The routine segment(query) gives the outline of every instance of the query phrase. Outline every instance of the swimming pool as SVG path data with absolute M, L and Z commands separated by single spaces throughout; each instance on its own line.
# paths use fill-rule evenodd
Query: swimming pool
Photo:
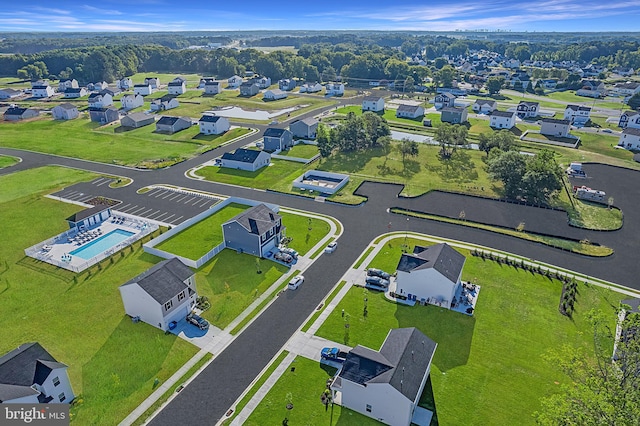
M 79 248 L 72 251 L 68 254 L 88 260 L 100 254 L 130 237 L 134 235 L 134 233 L 120 229 L 116 229 Z

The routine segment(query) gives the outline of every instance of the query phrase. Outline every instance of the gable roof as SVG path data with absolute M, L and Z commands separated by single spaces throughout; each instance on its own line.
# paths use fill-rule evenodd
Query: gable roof
M 77 106 L 67 102 L 68 103 L 63 103 L 57 106 L 59 108 L 61 108 L 65 110 L 70 110 L 77 109 Z
M 318 124 L 319 122 L 318 120 L 312 117 L 308 117 L 301 120 L 296 120 L 290 124 L 290 127 L 298 123 L 304 123 L 305 125 L 310 127 L 311 126 Z
M 284 134 L 286 131 L 286 129 L 277 128 L 273 127 L 268 127 L 264 132 L 264 136 L 267 137 L 272 137 L 281 138 Z
M 388 383 L 411 401 L 416 402 L 419 397 L 420 386 L 424 377 L 428 370 L 437 346 L 435 342 L 415 328 L 411 327 L 390 330 L 379 352 L 362 346 L 357 346 L 349 352 L 339 374 L 341 378 L 363 385 L 370 383 Z
M 146 112 L 136 112 L 134 113 L 130 113 L 125 117 L 127 117 L 135 122 L 142 122 L 149 119 L 154 119 L 155 121 L 155 117 L 153 115 L 145 113 Z
M 157 302 L 163 304 L 170 300 L 178 294 L 189 287 L 183 282 L 195 274 L 190 268 L 177 258 L 172 258 L 163 261 L 125 283 L 122 286 L 137 284 Z
M 87 208 L 70 216 L 65 220 L 73 222 L 77 222 L 90 217 L 97 214 L 110 208 L 110 205 L 106 203 L 98 203 L 91 207 Z
M 413 113 L 417 112 L 421 106 L 419 105 L 414 105 L 400 104 L 397 109 L 398 112 L 402 112 Z
M 381 99 L 383 99 L 382 97 L 378 96 L 368 95 L 363 98 L 363 102 L 377 102 Z
M 622 132 L 623 135 L 625 135 L 640 136 L 640 129 L 627 127 Z
M 494 107 L 498 104 L 497 103 L 495 100 L 491 100 L 477 99 L 475 102 L 475 104 L 482 106 L 483 105 L 488 105 Z
M 518 105 L 518 106 L 523 105 L 530 107 L 534 107 L 532 106 L 538 107 L 539 105 L 539 103 L 538 102 L 526 101 L 520 101 Z
M 204 114 L 206 115 L 202 115 L 199 121 L 202 122 L 210 122 L 215 123 L 224 117 L 222 117 L 214 115 Z
M 180 87 L 185 84 L 185 81 L 172 81 L 168 83 L 168 86 L 173 87 Z
M 457 107 L 444 107 L 440 110 L 443 112 L 446 112 L 460 114 L 465 110 L 465 108 Z
M 436 97 L 447 98 L 451 99 L 452 98 L 456 99 L 456 96 L 449 92 L 443 92 L 438 94 L 437 93 Z
M 254 150 L 250 150 L 242 148 L 238 148 L 233 152 L 226 152 L 220 157 L 224 160 L 228 160 L 241 162 L 246 163 L 254 163 L 262 151 Z
M 157 122 L 157 124 L 162 125 L 167 125 L 172 126 L 177 122 L 180 120 L 187 121 L 189 121 L 188 120 L 182 117 L 162 116 Z
M 515 114 L 515 112 L 512 112 L 495 110 L 488 115 L 491 116 L 495 116 L 509 118 L 513 117 Z
M 57 362 L 55 358 L 50 354 L 37 342 L 26 343 L 0 357 L 0 383 L 7 385 L 24 386 L 30 386 L 35 383 L 42 384 L 52 370 L 58 368 L 67 368 L 65 364 Z M 11 399 L 4 395 L 0 395 L 0 399 Z M 4 389 L 7 391 L 15 391 L 15 389 Z
M 272 228 L 281 217 L 280 215 L 276 213 L 264 204 L 259 204 L 241 213 L 227 222 L 226 223 L 234 222 L 235 221 L 252 234 L 261 235 Z
M 404 253 L 401 258 L 396 269 L 403 272 L 410 272 L 418 270 L 433 268 L 453 283 L 457 282 L 465 262 L 465 257 L 445 243 L 426 247 L 416 246 L 412 254 Z
M 547 123 L 565 125 L 569 125 L 571 124 L 570 120 L 558 119 L 548 118 L 544 118 L 540 121 L 542 121 L 542 123 Z
M 571 105 L 567 105 L 566 109 L 569 109 L 575 111 L 591 111 L 591 107 L 584 106 L 580 105 L 576 105 L 570 104 Z
M 75 88 L 71 87 L 67 87 L 64 91 L 65 94 L 72 93 L 81 93 L 82 90 L 86 90 L 82 87 Z
M 10 115 L 22 116 L 28 109 L 29 108 L 13 107 L 9 107 L 4 113 L 5 116 Z

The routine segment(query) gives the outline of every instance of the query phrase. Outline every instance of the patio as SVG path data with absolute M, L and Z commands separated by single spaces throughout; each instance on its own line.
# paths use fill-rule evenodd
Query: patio
M 456 293 L 452 301 L 451 310 L 472 316 L 475 309 L 480 289 L 479 285 L 468 282 L 463 282 L 456 288 Z

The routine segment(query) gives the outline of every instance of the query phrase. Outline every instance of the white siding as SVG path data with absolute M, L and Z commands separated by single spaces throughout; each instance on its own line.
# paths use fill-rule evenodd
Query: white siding
M 370 383 L 365 387 L 346 380 L 342 380 L 342 406 L 347 407 L 368 417 L 378 420 L 387 425 L 400 426 L 409 426 L 413 413 L 413 403 L 389 384 L 384 384 Z M 371 406 L 371 412 L 367 412 L 367 405 Z
M 162 312 L 163 307 L 154 299 L 140 287 L 136 284 L 130 284 L 120 287 L 120 290 L 126 314 L 132 317 L 138 316 L 144 322 L 158 328 L 165 330 L 164 322 Z
M 60 368 L 52 370 L 52 371 L 42 385 L 43 391 L 44 394 L 53 397 L 52 403 L 70 403 L 75 397 L 73 390 L 70 383 L 66 368 Z M 58 386 L 54 386 L 53 379 L 58 376 L 59 382 Z M 59 401 L 59 395 L 63 393 L 65 397 L 64 401 Z
M 455 290 L 457 283 L 453 283 L 433 268 L 418 270 L 411 272 L 407 272 L 397 271 L 397 288 L 396 293 L 408 296 L 409 294 L 416 295 L 418 302 L 422 299 L 439 299 L 444 301 L 443 306 L 448 308 L 455 294 Z

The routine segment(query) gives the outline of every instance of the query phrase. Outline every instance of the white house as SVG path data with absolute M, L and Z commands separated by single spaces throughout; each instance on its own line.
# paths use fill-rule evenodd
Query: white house
M 623 83 L 619 83 L 614 85 L 614 91 L 620 95 L 625 96 L 632 96 L 640 92 L 640 83 L 636 82 L 627 82 Z
M 152 100 L 150 104 L 150 111 L 159 111 L 168 110 L 179 107 L 179 101 L 175 96 L 171 95 L 166 95 L 162 97 Z
M 524 101 L 520 101 L 516 108 L 516 112 L 518 117 L 522 119 L 528 118 L 532 118 L 538 116 L 539 112 L 539 103 L 537 102 Z
M 262 76 L 262 77 L 255 78 L 254 77 L 253 82 L 257 84 L 260 89 L 264 89 L 268 88 L 271 84 L 271 78 Z
M 131 89 L 134 85 L 132 79 L 129 77 L 125 77 L 117 81 L 117 87 L 121 89 L 122 90 L 126 90 Z
M 150 84 L 138 84 L 134 85 L 134 94 L 136 95 L 140 95 L 144 96 L 149 95 L 153 93 L 153 89 Z
M 210 95 L 214 95 L 219 93 L 220 91 L 220 83 L 216 81 L 210 80 L 211 81 L 206 81 L 203 87 L 204 89 L 204 94 Z
M 576 95 L 595 98 L 599 98 L 605 96 L 607 93 L 604 83 L 598 80 L 583 79 L 581 82 L 581 88 L 576 91 Z
M 230 129 L 230 125 L 229 121 L 226 117 L 222 117 L 213 115 L 205 114 L 200 118 L 199 122 L 200 134 L 222 134 Z
M 640 112 L 636 111 L 625 111 L 621 116 L 619 120 L 618 126 L 624 129 L 628 127 L 633 128 L 640 128 Z
M 47 98 L 53 96 L 55 93 L 54 89 L 47 83 L 42 83 L 44 84 L 33 84 L 32 87 L 32 97 L 37 98 Z
M 451 306 L 457 289 L 461 284 L 462 271 L 465 261 L 465 257 L 445 243 L 425 247 L 416 246 L 413 253 L 404 253 L 401 258 L 396 269 L 396 294 L 403 295 L 410 300 L 433 304 L 447 308 Z
M 322 91 L 322 86 L 320 83 L 316 82 L 314 83 L 304 83 L 304 84 L 300 86 L 299 92 L 302 93 L 317 93 L 321 91 Z
M 516 113 L 504 111 L 494 110 L 489 114 L 490 122 L 490 127 L 494 129 L 510 129 L 514 127 L 516 122 Z
M 227 79 L 228 87 L 229 88 L 237 88 L 241 85 L 243 81 L 242 77 L 238 76 L 239 75 L 235 75 Z
M 160 88 L 160 81 L 159 77 L 146 77 L 144 81 L 144 84 L 146 84 L 150 85 L 152 89 L 156 90 Z
M 268 100 L 277 100 L 287 98 L 288 96 L 287 92 L 284 91 L 279 89 L 272 89 L 270 90 L 266 90 L 263 94 L 263 99 Z
M 68 99 L 79 98 L 84 96 L 87 94 L 87 90 L 83 87 L 79 87 L 81 88 L 66 88 L 63 93 L 64 97 L 64 98 Z
M 191 312 L 195 305 L 197 296 L 195 278 L 195 273 L 177 258 L 172 258 L 159 263 L 119 287 L 120 292 L 126 314 L 167 332 L 172 321 L 178 322 L 183 319 Z
M 98 93 L 93 93 L 89 95 L 88 99 L 88 103 L 89 107 L 96 108 L 102 108 L 107 107 L 113 105 L 113 98 L 109 93 L 97 92 Z
M 126 110 L 134 109 L 143 105 L 144 103 L 144 99 L 142 95 L 138 94 L 128 94 L 122 96 L 120 100 L 122 108 Z
M 548 118 L 542 118 L 541 125 L 540 134 L 549 136 L 558 137 L 566 137 L 569 135 L 571 123 L 569 120 L 564 120 Z
M 624 129 L 621 134 L 619 140 L 618 145 L 627 149 L 640 150 L 640 129 L 628 127 L 629 128 Z
M 445 107 L 455 107 L 455 102 L 456 96 L 450 93 L 446 92 L 444 93 L 440 93 L 435 96 L 434 101 L 434 105 L 436 109 L 441 109 Z
M 296 80 L 292 79 L 293 78 L 289 78 L 287 79 L 282 79 L 278 81 L 278 85 L 280 90 L 286 91 L 290 91 L 294 89 L 295 88 L 297 84 Z
M 67 372 L 68 366 L 58 361 L 37 342 L 23 344 L 0 357 L 0 403 L 7 404 L 68 403 L 72 402 L 75 397 Z
M 362 111 L 383 112 L 385 104 L 384 102 L 384 98 L 376 96 L 369 95 L 364 97 L 362 103 Z
M 412 105 L 400 104 L 396 111 L 396 117 L 414 119 L 424 116 L 425 110 L 422 105 Z
M 261 168 L 269 165 L 271 161 L 271 155 L 264 151 L 254 150 L 250 150 L 242 148 L 238 148 L 233 152 L 225 152 L 221 157 L 221 167 L 224 167 L 254 172 Z
M 580 105 L 567 105 L 564 112 L 564 119 L 569 121 L 573 124 L 577 126 L 584 126 L 590 119 L 591 107 L 584 106 Z
M 492 112 L 497 109 L 497 102 L 494 100 L 487 100 L 477 99 L 473 105 L 472 110 L 476 113 L 484 114 L 488 114 Z
M 64 103 L 57 106 L 52 109 L 52 115 L 54 119 L 64 120 L 68 120 L 78 118 L 79 114 L 78 108 L 74 105 L 70 103 Z
M 388 425 L 397 426 L 408 426 L 413 423 L 428 426 L 432 413 L 418 406 L 419 401 L 429 376 L 431 364 L 438 344 L 415 328 L 411 327 L 390 330 L 379 351 L 358 345 L 349 352 L 341 368 L 330 385 L 333 395 L 332 400 L 336 403 Z
M 0 89 L 0 99 L 4 100 L 9 99 L 13 99 L 18 97 L 22 95 L 23 94 L 22 90 L 18 90 L 6 88 L 2 89 Z
M 173 95 L 177 95 L 184 94 L 186 91 L 186 82 L 183 80 L 175 80 L 168 83 L 168 94 Z
M 330 96 L 340 96 L 344 95 L 344 92 L 345 88 L 343 83 L 328 83 L 326 86 L 326 94 Z
M 78 81 L 75 79 L 69 79 L 65 80 L 61 80 L 58 85 L 58 92 L 63 92 L 68 88 L 78 88 L 79 86 Z
M 104 81 L 100 82 L 92 83 L 89 83 L 87 86 L 88 90 L 93 91 L 99 91 L 104 90 L 108 88 L 108 83 Z

